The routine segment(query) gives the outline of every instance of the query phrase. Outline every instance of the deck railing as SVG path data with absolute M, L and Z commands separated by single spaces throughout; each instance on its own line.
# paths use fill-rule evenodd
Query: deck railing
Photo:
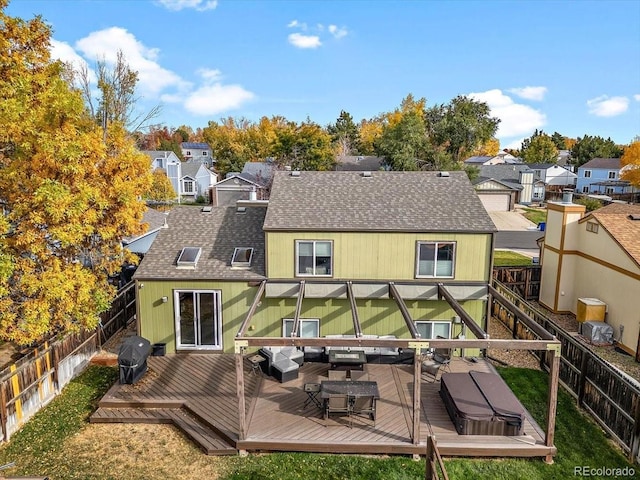
M 84 330 L 48 341 L 30 351 L 14 363 L 0 372 L 0 440 L 8 441 L 12 433 L 18 429 L 41 408 L 54 398 L 68 383 L 84 369 L 103 343 L 128 324 L 135 317 L 135 291 L 133 281 L 118 292 L 110 309 L 102 315 L 100 324 L 96 330 Z
M 427 439 L 426 466 L 425 475 L 425 480 L 448 480 L 448 477 L 444 463 L 438 449 L 436 440 L 434 436 L 430 435 Z
M 578 405 L 586 410 L 604 430 L 606 430 L 627 453 L 630 460 L 640 462 L 640 384 L 627 376 L 618 369 L 605 361 L 551 319 L 547 317 L 506 286 L 494 279 L 494 287 L 545 329 L 557 337 L 561 344 L 560 383 L 577 401 Z M 497 318 L 511 330 L 514 338 L 527 339 L 534 339 L 534 334 L 520 323 L 517 318 L 497 301 L 492 300 L 492 316 Z M 532 351 L 540 361 L 541 368 L 548 370 L 544 351 Z
M 537 300 L 539 297 L 541 273 L 541 265 L 530 265 L 517 267 L 512 266 L 496 267 L 493 268 L 493 278 L 517 293 L 526 300 Z

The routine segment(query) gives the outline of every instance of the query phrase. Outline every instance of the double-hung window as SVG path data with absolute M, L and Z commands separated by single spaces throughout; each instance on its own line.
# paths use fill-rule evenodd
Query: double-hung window
M 332 248 L 333 246 L 331 241 L 301 241 L 296 241 L 296 272 L 297 276 L 317 276 L 332 277 Z
M 454 276 L 455 256 L 455 242 L 418 242 L 417 247 L 417 260 L 416 277 L 440 277 L 451 278 Z
M 184 180 L 183 181 L 183 192 L 187 194 L 194 193 L 194 184 L 193 180 L 186 179 Z

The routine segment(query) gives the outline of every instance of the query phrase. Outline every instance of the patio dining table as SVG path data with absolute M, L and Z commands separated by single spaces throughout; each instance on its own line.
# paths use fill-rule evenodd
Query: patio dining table
M 354 381 L 348 380 L 334 381 L 330 380 L 328 381 L 322 381 L 320 385 L 320 397 L 323 399 L 325 412 L 325 420 L 329 411 L 328 407 L 331 396 L 346 396 L 348 399 L 348 405 L 347 412 L 350 417 L 352 413 L 357 413 L 361 412 L 358 407 L 358 399 L 371 399 L 364 401 L 370 404 L 365 410 L 375 422 L 376 414 L 376 402 L 380 397 L 377 381 Z

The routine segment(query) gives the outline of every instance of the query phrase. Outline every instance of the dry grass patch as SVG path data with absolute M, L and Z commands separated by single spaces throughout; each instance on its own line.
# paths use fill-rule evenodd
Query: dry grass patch
M 89 424 L 80 432 L 67 440 L 62 448 L 61 457 L 70 459 L 73 464 L 70 468 L 82 478 L 113 478 L 125 480 L 163 480 L 170 479 L 199 480 L 204 478 L 213 480 L 218 479 L 225 470 L 225 458 L 205 455 L 176 428 L 170 425 L 126 424 Z

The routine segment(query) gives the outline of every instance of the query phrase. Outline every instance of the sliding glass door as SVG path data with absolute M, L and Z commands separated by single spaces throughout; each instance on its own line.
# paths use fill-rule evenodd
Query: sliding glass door
M 177 349 L 222 350 L 221 292 L 217 290 L 200 290 L 194 291 L 174 290 Z

